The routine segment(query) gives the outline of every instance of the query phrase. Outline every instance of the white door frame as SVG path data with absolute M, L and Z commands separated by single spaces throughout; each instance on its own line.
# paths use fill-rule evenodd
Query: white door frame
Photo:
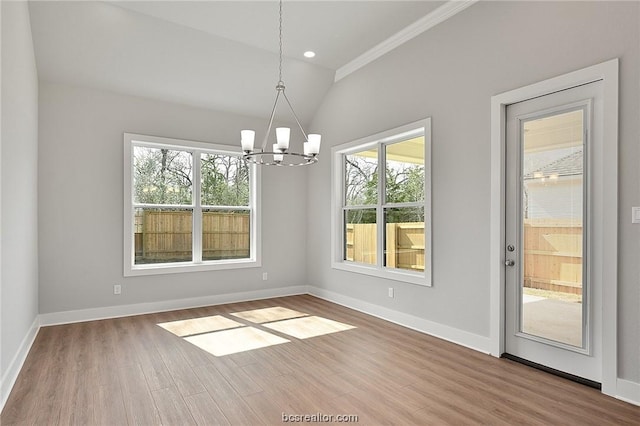
M 601 235 L 594 235 L 595 239 L 602 242 L 601 251 L 603 263 L 594 271 L 602 282 L 602 393 L 613 396 L 617 394 L 617 228 L 618 200 L 617 194 L 618 166 L 618 74 L 619 62 L 617 58 L 596 65 L 493 96 L 491 100 L 491 185 L 490 208 L 490 341 L 491 355 L 498 357 L 504 352 L 505 340 L 504 332 L 505 316 L 505 269 L 504 265 L 505 239 L 505 161 L 506 141 L 505 122 L 507 105 L 545 95 L 580 85 L 603 80 L 603 152 L 594 154 L 602 156 L 603 182 L 594 182 L 593 191 L 600 191 L 603 200 L 602 211 Z

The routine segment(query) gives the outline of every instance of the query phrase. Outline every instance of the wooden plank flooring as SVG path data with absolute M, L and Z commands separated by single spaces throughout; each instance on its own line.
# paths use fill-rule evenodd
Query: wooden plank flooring
M 283 424 L 283 415 L 316 414 L 357 416 L 358 424 L 439 425 L 489 424 L 494 425 L 640 425 L 640 408 L 603 395 L 598 391 L 504 359 L 497 359 L 310 296 L 289 297 L 41 328 L 0 418 L 0 425 L 265 425 Z M 252 327 L 289 341 L 285 343 L 217 357 L 203 350 L 157 324 L 216 315 L 241 323 L 241 328 Z M 274 307 L 289 309 L 356 327 L 347 330 L 301 339 L 257 323 L 262 313 L 234 317 L 234 313 Z M 295 333 L 314 332 L 311 320 L 299 321 Z M 328 329 L 325 321 L 317 331 Z

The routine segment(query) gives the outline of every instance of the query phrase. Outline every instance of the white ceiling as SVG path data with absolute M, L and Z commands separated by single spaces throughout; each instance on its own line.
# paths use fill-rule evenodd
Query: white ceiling
M 172 102 L 260 117 L 268 116 L 272 106 L 278 74 L 278 5 L 276 1 L 206 1 L 80 2 L 30 1 L 31 24 L 39 76 L 42 80 L 92 87 Z M 283 8 L 284 55 L 283 76 L 289 97 L 302 121 L 307 124 L 334 81 L 335 71 L 444 4 L 444 2 L 425 1 L 285 1 Z M 306 59 L 301 54 L 311 49 L 318 54 L 315 59 Z
M 299 59 L 335 70 L 444 3 L 433 1 L 298 1 L 283 2 L 284 54 L 289 57 Z M 117 2 L 118 6 L 192 28 L 217 36 L 276 53 L 278 52 L 278 6 L 276 1 L 163 1 L 159 2 L 141 1 Z M 313 50 L 319 55 L 312 60 L 305 60 L 302 55 L 306 50 Z

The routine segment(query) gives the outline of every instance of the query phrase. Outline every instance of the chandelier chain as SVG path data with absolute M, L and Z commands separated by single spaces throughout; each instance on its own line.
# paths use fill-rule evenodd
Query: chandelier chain
M 279 82 L 282 82 L 282 68 L 283 48 L 282 25 L 283 19 L 282 4 L 282 0 L 280 0 L 279 5 Z

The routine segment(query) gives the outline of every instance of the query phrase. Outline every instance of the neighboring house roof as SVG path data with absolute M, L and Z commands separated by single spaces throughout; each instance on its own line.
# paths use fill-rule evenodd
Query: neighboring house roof
M 554 161 L 526 174 L 524 177 L 525 180 L 536 179 L 544 177 L 557 176 L 555 177 L 581 175 L 583 172 L 583 150 L 581 149 L 566 156 Z

